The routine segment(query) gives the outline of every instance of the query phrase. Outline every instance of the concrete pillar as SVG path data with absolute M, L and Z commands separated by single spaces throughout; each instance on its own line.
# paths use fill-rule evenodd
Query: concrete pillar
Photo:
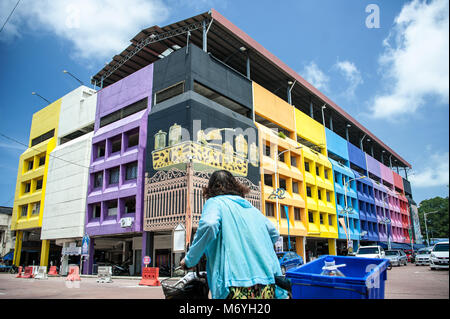
M 94 257 L 95 252 L 94 245 L 95 239 L 91 237 L 90 236 L 89 245 L 89 256 L 88 254 L 87 259 L 88 260 L 84 259 L 83 270 L 82 268 L 83 274 L 91 274 L 93 273 Z
M 329 255 L 337 255 L 336 244 L 336 239 L 330 238 L 328 240 Z
M 68 273 L 68 265 L 69 257 L 66 255 L 62 255 L 61 258 L 61 264 L 60 271 L 60 275 L 67 275 Z M 65 242 L 64 244 L 63 242 L 63 248 L 65 248 L 69 246 L 69 243 Z
M 151 261 L 149 265 L 149 267 L 153 267 L 154 265 L 154 232 L 148 232 L 144 231 L 142 237 L 142 261 L 141 259 L 142 269 L 143 267 L 144 269 L 145 265 L 143 262 L 143 257 L 147 256 L 151 256 Z
M 20 266 L 21 252 L 22 248 L 23 236 L 23 231 L 16 231 L 16 235 L 15 248 L 14 253 L 13 264 L 17 266 L 17 267 Z
M 306 262 L 305 247 L 305 237 L 301 236 L 295 238 L 296 242 L 296 253 L 303 258 L 304 262 Z
M 40 265 L 41 266 L 48 266 L 49 253 L 50 245 L 50 240 L 42 240 L 41 248 Z

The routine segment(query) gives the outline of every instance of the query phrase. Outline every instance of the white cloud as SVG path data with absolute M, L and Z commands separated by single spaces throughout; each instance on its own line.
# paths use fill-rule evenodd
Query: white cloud
M 379 59 L 380 70 L 384 75 L 384 79 L 386 86 L 386 91 L 375 96 L 371 108 L 374 118 L 387 118 L 406 113 L 412 113 L 424 105 L 428 97 L 438 97 L 437 101 L 448 105 L 449 91 L 449 4 L 448 0 L 421 1 L 414 0 L 403 7 L 400 13 L 395 19 L 394 26 L 388 38 L 383 42 L 384 52 Z
M 363 80 L 360 72 L 354 63 L 346 60 L 347 61 L 338 61 L 334 66 L 341 72 L 348 83 L 348 88 L 342 93 L 348 98 L 353 98 L 355 95 L 355 91 L 358 86 L 363 83 Z
M 24 27 L 33 32 L 48 31 L 72 43 L 74 48 L 73 55 L 77 58 L 87 59 L 108 60 L 114 55 L 120 52 L 129 45 L 129 40 L 142 29 L 160 23 L 168 17 L 169 11 L 166 5 L 159 0 L 104 0 L 100 1 L 84 0 L 44 0 L 38 1 L 26 0 L 21 2 L 3 31 L 0 38 L 7 41 L 22 35 Z M 1 0 L 0 5 L 0 21 L 5 21 L 6 17 L 15 5 L 16 0 Z
M 318 89 L 321 90 L 327 91 L 328 89 L 329 77 L 324 73 L 319 68 L 314 61 L 313 61 L 304 67 L 303 72 L 299 73 L 310 83 Z
M 428 162 L 428 166 L 424 167 L 423 169 L 417 170 L 414 174 L 409 177 L 410 182 L 414 188 L 424 188 L 429 187 L 444 186 L 449 184 L 449 152 L 444 153 L 436 153 L 431 155 Z

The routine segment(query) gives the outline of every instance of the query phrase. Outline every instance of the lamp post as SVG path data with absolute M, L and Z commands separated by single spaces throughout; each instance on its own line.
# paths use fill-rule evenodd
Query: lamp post
M 279 210 L 278 200 L 281 196 L 279 195 L 278 180 L 279 176 L 278 169 L 278 158 L 283 154 L 288 151 L 289 151 L 302 148 L 304 146 L 296 146 L 298 147 L 288 149 L 283 151 L 280 153 L 278 153 L 278 147 L 277 150 L 277 155 L 275 159 L 275 193 L 276 203 L 277 223 L 277 228 L 279 232 L 280 215 Z M 289 247 L 290 247 L 290 243 L 289 232 L 288 230 Z
M 84 85 L 84 83 L 68 71 L 67 70 L 63 70 L 63 73 L 70 75 L 72 77 L 82 85 Z
M 387 229 L 388 230 L 388 226 L 386 225 L 391 224 L 391 220 L 389 218 L 385 217 L 383 217 L 383 219 L 379 222 L 385 225 Z M 388 231 L 388 251 L 389 250 L 391 249 L 390 234 L 390 231 Z
M 349 180 L 344 183 L 344 191 L 345 207 L 345 211 L 347 215 L 347 226 L 348 232 L 350 232 L 349 221 L 349 212 L 347 198 L 347 188 L 351 181 L 354 181 L 360 179 L 366 178 L 366 176 L 360 176 L 360 177 L 352 179 Z M 348 235 L 347 238 L 347 250 L 349 247 L 349 240 L 350 235 Z
M 427 215 L 435 213 L 437 213 L 440 211 L 431 211 L 433 212 L 424 213 L 424 220 L 426 229 L 427 241 L 428 246 L 430 245 L 428 233 L 427 224 Z
M 44 100 L 49 104 L 52 103 L 50 101 L 43 97 L 39 94 L 35 92 L 30 93 L 33 95 L 35 95 L 39 97 Z

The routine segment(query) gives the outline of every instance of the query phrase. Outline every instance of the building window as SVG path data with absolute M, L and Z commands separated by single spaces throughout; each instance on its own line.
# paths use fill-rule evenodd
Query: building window
M 40 179 L 36 181 L 36 190 L 38 190 L 42 189 L 43 180 L 41 179 Z
M 270 145 L 265 144 L 264 147 L 264 155 L 269 157 L 271 156 L 270 153 Z
M 27 171 L 29 171 L 33 169 L 33 164 L 34 160 L 32 159 L 28 161 L 27 164 Z
M 311 188 L 312 187 L 308 186 L 306 187 L 307 197 L 312 197 L 312 193 Z
M 31 182 L 27 182 L 25 185 L 24 193 L 29 193 L 31 189 Z
M 291 156 L 290 161 L 291 159 L 291 166 L 293 167 L 297 167 L 297 158 L 295 156 Z
M 38 202 L 33 204 L 32 205 L 32 215 L 36 215 L 39 214 L 40 210 L 40 202 Z
M 101 204 L 94 204 L 92 208 L 92 218 L 100 218 L 101 214 Z
M 103 186 L 103 172 L 101 171 L 94 174 L 94 188 L 99 188 Z
M 317 165 L 316 167 L 316 175 L 319 176 L 320 176 L 320 169 Z
M 305 171 L 310 172 L 310 167 L 309 162 L 304 161 L 306 162 L 304 163 L 305 165 Z
M 328 215 L 329 225 L 332 226 L 333 226 L 333 219 L 332 215 Z
M 105 142 L 101 143 L 96 145 L 98 146 L 95 147 L 97 147 L 96 158 L 103 158 L 105 155 Z
M 320 214 L 320 224 L 324 224 L 323 215 L 324 214 Z
M 181 82 L 176 84 L 155 93 L 155 104 L 160 103 L 173 97 L 182 94 L 184 91 L 184 82 Z
M 280 178 L 279 181 L 279 187 L 285 190 L 286 190 L 286 180 L 282 178 Z
M 335 172 L 335 174 L 334 179 L 336 184 L 339 184 L 339 174 Z
M 299 186 L 298 182 L 292 182 L 292 187 L 293 193 L 299 194 Z
M 284 163 L 285 161 L 285 155 L 287 154 L 284 153 L 282 154 L 280 155 L 282 156 L 278 156 L 279 161 Z M 279 154 L 281 153 L 280 151 Z
M 329 170 L 328 169 L 324 169 L 324 175 L 325 179 L 329 179 Z
M 111 201 L 107 202 L 107 206 L 108 216 L 117 216 L 117 201 L 115 200 L 113 201 Z
M 125 179 L 128 180 L 132 180 L 137 178 L 137 170 L 138 164 L 137 162 L 133 162 L 126 165 L 126 174 Z
M 301 220 L 301 213 L 300 208 L 296 207 L 294 207 L 294 220 Z
M 126 147 L 130 148 L 138 145 L 139 141 L 139 131 L 134 131 L 128 135 L 128 146 Z
M 286 206 L 280 206 L 280 217 L 284 219 L 288 218 L 286 216 Z
M 109 174 L 109 185 L 119 184 L 119 174 L 120 172 L 119 167 L 114 168 L 110 169 Z
M 327 190 L 326 195 L 327 202 L 331 202 L 331 192 L 328 192 Z
M 264 174 L 264 184 L 268 186 L 273 187 L 272 179 L 272 175 L 268 174 Z
M 136 201 L 135 197 L 133 197 L 125 199 L 124 208 L 124 213 L 127 214 L 135 213 L 136 211 Z
M 40 143 L 53 137 L 54 135 L 55 129 L 52 129 L 52 130 L 45 133 L 33 139 L 32 140 L 31 147 L 32 147 Z
M 308 212 L 308 215 L 309 223 L 314 223 L 314 216 L 313 212 Z
M 321 200 L 322 200 L 322 195 L 321 197 L 322 193 L 322 192 L 319 188 L 317 194 L 318 192 L 318 199 Z
M 274 204 L 269 202 L 266 202 L 265 205 L 265 212 L 267 217 L 274 217 Z
M 44 155 L 40 157 L 39 160 L 39 166 L 41 166 L 45 165 L 45 163 L 46 155 Z
M 121 151 L 121 140 L 122 139 L 118 138 L 111 141 L 111 154 L 113 154 Z
M 27 204 L 22 206 L 21 207 L 21 215 L 22 217 L 26 217 L 28 214 L 28 206 Z

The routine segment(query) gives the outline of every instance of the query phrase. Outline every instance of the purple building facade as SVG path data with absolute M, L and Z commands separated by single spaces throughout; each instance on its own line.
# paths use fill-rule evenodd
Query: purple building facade
M 92 273 L 94 263 L 106 261 L 117 263 L 129 258 L 140 271 L 141 255 L 136 259 L 134 246 L 140 246 L 143 227 L 143 197 L 148 115 L 152 104 L 153 66 L 152 64 L 107 87 L 98 92 L 97 106 L 89 174 L 85 232 L 90 236 L 90 252 L 87 264 L 84 268 L 84 273 Z M 114 237 L 118 240 L 116 245 L 122 244 L 122 254 L 118 257 L 114 255 Z M 101 254 L 94 251 L 94 242 L 96 250 L 102 248 Z M 108 242 L 104 237 L 108 236 Z

